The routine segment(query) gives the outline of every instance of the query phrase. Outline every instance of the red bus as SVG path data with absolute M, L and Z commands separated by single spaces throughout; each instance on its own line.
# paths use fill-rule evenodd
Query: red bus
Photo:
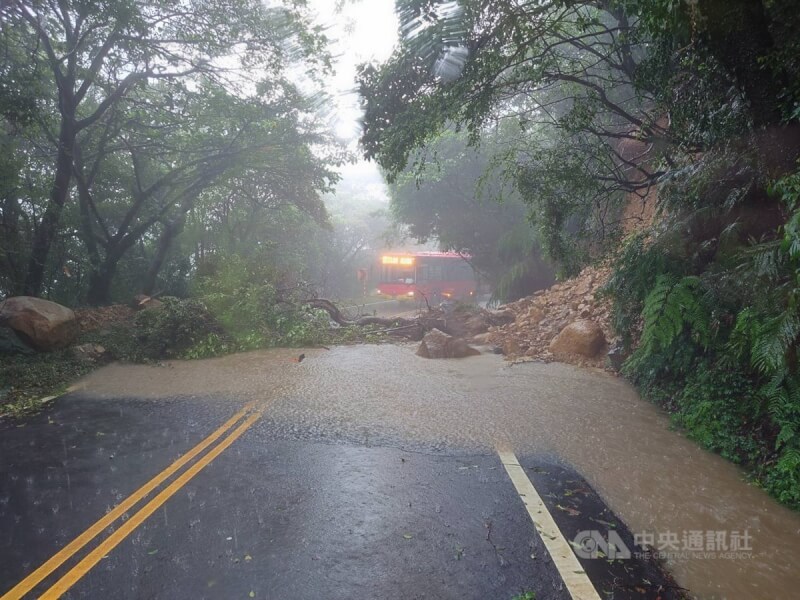
M 451 252 L 418 252 L 407 254 L 386 254 L 381 257 L 378 267 L 378 294 L 395 298 L 426 298 L 429 302 L 450 299 L 466 300 L 474 297 L 476 290 L 476 279 L 473 269 L 466 260 L 470 257 Z

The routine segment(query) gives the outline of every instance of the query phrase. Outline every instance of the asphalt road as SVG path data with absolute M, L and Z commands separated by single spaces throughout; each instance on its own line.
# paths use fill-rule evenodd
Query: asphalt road
M 750 484 L 739 469 L 672 430 L 667 417 L 618 377 L 559 364 L 509 364 L 490 352 L 461 360 L 427 360 L 414 355 L 415 345 L 359 345 L 302 351 L 277 349 L 196 361 L 143 365 L 111 365 L 98 370 L 38 415 L 20 423 L 0 422 L 0 600 L 23 598 L 261 598 L 287 600 L 348 599 L 668 599 L 686 595 L 634 542 L 650 532 L 650 544 L 667 550 L 664 563 L 693 598 L 705 600 L 792 600 L 800 586 L 799 517 Z M 747 534 L 748 552 L 707 552 L 721 537 Z M 703 550 L 687 552 L 689 533 L 700 531 Z
M 6 597 L 125 598 L 423 599 L 507 599 L 532 591 L 538 600 L 571 598 L 563 578 L 497 453 L 470 454 L 456 449 L 401 449 L 373 441 L 329 440 L 309 430 L 292 438 L 268 418 L 270 408 L 248 405 L 234 397 L 105 398 L 74 393 L 58 400 L 52 408 L 22 424 L 3 424 L 0 493 L 0 592 Z M 537 479 L 538 490 L 567 538 L 601 520 L 613 524 L 632 545 L 627 529 L 569 466 L 552 457 L 522 456 L 518 463 Z M 671 585 L 652 564 L 635 561 L 582 560 L 583 567 L 602 598 L 671 598 L 672 591 L 655 591 L 660 585 Z M 244 408 L 244 414 L 194 457 L 191 451 Z M 147 482 L 167 471 L 167 476 L 128 508 L 123 504 Z M 36 570 L 56 556 L 55 566 L 36 580 Z M 170 464 L 188 455 L 191 459 L 171 473 Z M 74 540 L 88 530 L 88 540 L 76 549 Z

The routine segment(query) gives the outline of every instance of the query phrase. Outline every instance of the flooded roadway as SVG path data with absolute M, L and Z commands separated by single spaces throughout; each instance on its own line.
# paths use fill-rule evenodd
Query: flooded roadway
M 80 384 L 82 394 L 111 401 L 117 398 L 178 398 L 219 396 L 218 402 L 246 399 L 258 401 L 266 408 L 261 421 L 253 427 L 252 436 L 289 441 L 302 440 L 399 449 L 432 454 L 493 455 L 497 447 L 512 448 L 517 455 L 551 456 L 578 470 L 633 532 L 681 536 L 685 532 L 748 532 L 751 557 L 738 559 L 689 557 L 677 552 L 670 555 L 669 566 L 679 583 L 701 599 L 757 599 L 792 598 L 800 588 L 800 544 L 800 516 L 776 504 L 748 482 L 735 466 L 707 452 L 670 429 L 668 419 L 651 405 L 639 399 L 633 389 L 620 379 L 559 364 L 527 364 L 511 366 L 491 354 L 455 361 L 432 361 L 415 357 L 412 346 L 341 346 L 330 350 L 306 350 L 303 363 L 291 362 L 297 351 L 264 351 L 204 361 L 170 363 L 159 367 L 111 365 L 95 373 Z

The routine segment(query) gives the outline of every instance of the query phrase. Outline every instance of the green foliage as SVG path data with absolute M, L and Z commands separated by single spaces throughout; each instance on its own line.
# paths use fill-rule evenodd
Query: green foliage
M 24 293 L 47 296 L 67 304 L 125 302 L 135 293 L 184 292 L 190 268 L 173 268 L 178 261 L 170 252 L 180 243 L 188 216 L 226 199 L 225 214 L 233 221 L 246 212 L 252 221 L 268 220 L 265 216 L 297 210 L 324 227 L 327 215 L 319 196 L 337 177 L 328 169 L 342 158 L 329 137 L 321 132 L 313 103 L 299 91 L 286 74 L 298 66 L 310 75 L 309 83 L 330 66 L 324 37 L 301 2 L 275 2 L 267 6 L 258 0 L 198 1 L 188 10 L 176 3 L 139 4 L 126 1 L 94 3 L 66 0 L 56 5 L 40 2 L 2 5 L 0 15 L 7 26 L 0 31 L 0 48 L 5 60 L 0 69 L 0 113 L 6 126 L 0 144 L 0 174 L 12 175 L 0 187 L 0 295 Z M 227 242 L 218 229 L 208 229 L 217 248 Z M 234 237 L 247 237 L 241 230 L 226 229 Z M 157 278 L 167 264 L 171 277 Z
M 561 127 L 539 127 L 531 131 L 524 145 L 520 143 L 514 161 L 518 162 L 511 177 L 515 188 L 529 209 L 529 219 L 536 229 L 544 255 L 555 263 L 561 276 L 575 275 L 589 262 L 593 254 L 598 255 L 616 240 L 618 232 L 615 226 L 623 196 L 618 189 L 601 182 L 613 177 L 613 160 L 601 143 L 590 137 L 565 130 Z
M 92 364 L 77 358 L 76 358 L 69 349 L 50 353 L 38 353 L 27 355 L 3 355 L 0 361 L 0 416 L 8 416 L 18 418 L 38 412 L 42 407 L 40 400 L 44 397 L 61 393 L 68 383 L 77 379 L 92 370 Z
M 710 317 L 709 312 L 702 299 L 702 289 L 700 279 L 696 277 L 685 277 L 677 281 L 668 275 L 659 275 L 655 284 L 645 300 L 642 315 L 644 323 L 638 349 L 629 360 L 630 368 L 635 368 L 635 364 L 646 356 L 670 347 L 675 340 L 688 328 L 693 338 L 693 342 L 705 348 L 710 342 Z
M 325 341 L 329 329 L 327 315 L 303 308 L 301 294 L 293 294 L 289 291 L 279 294 L 278 287 L 283 277 L 266 263 L 255 258 L 248 260 L 240 256 L 222 256 L 205 266 L 205 271 L 197 280 L 194 293 L 207 307 L 237 350 L 248 350 L 272 346 L 298 346 L 319 344 Z M 215 343 L 225 345 L 222 341 L 206 339 L 203 344 L 212 348 Z M 299 292 L 304 288 L 296 283 L 292 286 Z M 291 288 L 289 281 L 283 280 L 284 284 Z
M 415 35 L 403 37 L 397 51 L 385 64 L 364 66 L 360 74 L 361 92 L 366 108 L 362 140 L 367 156 L 379 162 L 390 181 L 399 180 L 404 172 L 420 173 L 445 132 L 466 130 L 465 140 L 482 151 L 501 133 L 493 175 L 508 183 L 526 205 L 543 255 L 556 262 L 563 276 L 576 273 L 590 258 L 616 239 L 620 204 L 626 190 L 647 187 L 646 179 L 657 174 L 638 171 L 619 157 L 619 142 L 661 136 L 642 100 L 632 89 L 637 55 L 643 53 L 642 41 L 616 3 L 595 4 L 554 1 L 516 5 L 472 0 L 459 3 L 458 10 L 433 10 L 425 0 L 403 0 L 397 3 L 402 32 L 413 30 Z M 661 145 L 652 144 L 650 160 L 659 160 Z
M 198 340 L 187 350 L 182 353 L 182 357 L 188 359 L 199 359 L 212 357 L 227 354 L 238 350 L 237 345 L 231 341 L 229 337 L 216 333 L 208 333 L 205 337 Z
M 762 486 L 782 502 L 800 508 L 800 482 L 798 468 L 800 453 L 800 374 L 798 370 L 798 346 L 800 342 L 800 279 L 800 258 L 797 221 L 800 210 L 800 177 L 796 172 L 773 183 L 768 190 L 790 211 L 776 237 L 748 246 L 734 246 L 699 259 L 702 251 L 682 262 L 676 259 L 690 242 L 676 233 L 690 231 L 684 227 L 694 214 L 708 209 L 698 204 L 684 214 L 663 221 L 661 230 L 651 231 L 631 240 L 618 259 L 616 269 L 606 289 L 615 299 L 616 325 L 632 328 L 631 342 L 635 340 L 637 318 L 643 323 L 638 346 L 625 365 L 625 371 L 647 395 L 674 413 L 674 422 L 703 445 L 749 467 Z
M 631 347 L 640 331 L 641 315 L 645 301 L 651 291 L 654 279 L 660 274 L 675 279 L 686 275 L 687 262 L 675 254 L 672 244 L 666 244 L 653 240 L 653 232 L 643 231 L 633 236 L 625 242 L 615 260 L 612 274 L 602 293 L 613 298 L 612 323 L 614 330 L 620 333 L 627 348 Z
M 203 303 L 193 299 L 184 300 L 168 297 L 162 298 L 163 306 L 142 310 L 134 317 L 132 333 L 136 341 L 136 345 L 128 358 L 134 361 L 168 358 L 179 358 L 191 351 L 198 344 L 204 344 L 206 348 L 209 336 L 213 334 L 219 335 L 223 333 L 218 323 Z
M 175 358 L 197 359 L 275 346 L 298 346 L 317 345 L 329 339 L 329 323 L 326 313 L 307 309 L 298 301 L 278 300 L 274 282 L 262 278 L 272 275 L 268 269 L 249 263 L 237 256 L 218 261 L 215 268 L 200 279 L 195 290 L 196 297 L 188 299 L 165 297 L 161 299 L 163 305 L 138 312 L 131 323 L 118 324 L 105 336 L 96 340 L 107 347 L 116 358 L 137 362 Z
M 542 251 L 535 237 L 532 233 L 530 224 L 526 221 L 520 221 L 513 225 L 509 229 L 497 242 L 496 251 L 503 269 L 498 271 L 494 286 L 492 300 L 500 302 L 508 302 L 524 296 L 535 290 L 544 288 L 552 282 L 552 268 L 542 256 Z
M 330 336 L 328 330 L 330 326 L 329 317 L 327 313 L 318 309 L 301 308 L 300 310 L 286 311 L 276 316 L 274 320 L 275 328 L 279 335 L 279 345 L 286 346 L 311 346 L 321 344 L 329 340 Z
M 495 151 L 504 144 L 507 134 L 502 132 L 487 135 L 480 149 L 470 148 L 465 135 L 447 131 L 432 142 L 424 155 L 435 157 L 417 170 L 410 168 L 400 173 L 390 188 L 392 214 L 395 220 L 406 227 L 409 234 L 422 243 L 436 238 L 441 249 L 471 255 L 470 263 L 482 279 L 493 286 L 496 300 L 510 301 L 547 286 L 553 281 L 552 269 L 543 258 L 537 233 L 525 216 L 526 209 L 517 190 L 503 184 L 502 176 L 494 169 Z M 424 161 L 420 152 L 418 162 Z
M 220 258 L 204 267 L 205 271 L 197 280 L 194 293 L 205 303 L 224 329 L 234 340 L 245 345 L 263 346 L 268 343 L 267 337 L 269 330 L 267 326 L 266 317 L 276 300 L 276 292 L 273 284 L 274 276 L 267 272 L 267 268 L 255 265 L 238 256 Z M 258 339 L 251 338 L 252 334 L 259 335 Z
M 731 461 L 747 465 L 757 465 L 769 455 L 769 449 L 760 430 L 765 417 L 764 410 L 755 381 L 739 369 L 728 369 L 701 361 L 687 376 L 686 385 L 677 397 L 676 411 L 673 415 L 673 422 L 685 430 L 689 436 L 707 448 L 720 454 Z
M 800 451 L 795 446 L 783 451 L 769 470 L 765 478 L 765 487 L 782 502 L 794 508 L 800 508 Z
M 470 144 L 480 146 L 511 122 L 520 128 L 508 141 L 499 169 L 513 182 L 530 211 L 545 255 L 559 262 L 565 275 L 577 271 L 591 253 L 615 241 L 620 202 L 625 192 L 647 193 L 655 183 L 663 187 L 678 183 L 672 196 L 681 207 L 694 203 L 714 204 L 714 210 L 693 214 L 695 232 L 713 249 L 714 233 L 701 229 L 752 191 L 753 176 L 743 163 L 733 164 L 718 147 L 730 144 L 730 154 L 746 156 L 750 151 L 742 141 L 752 127 L 775 126 L 787 114 L 797 115 L 797 14 L 788 0 L 765 2 L 711 0 L 700 3 L 657 0 L 596 3 L 555 1 L 515 4 L 469 0 L 459 3 L 458 10 L 435 9 L 427 0 L 397 1 L 402 31 L 413 31 L 385 64 L 364 66 L 360 73 L 361 93 L 367 107 L 362 142 L 367 155 L 380 163 L 391 181 L 407 169 L 418 172 L 426 156 L 420 149 L 433 149 L 442 131 L 466 129 Z M 702 163 L 721 157 L 728 172 L 719 172 Z M 716 187 L 728 196 L 726 206 L 719 202 L 710 181 L 726 182 Z M 693 170 L 704 177 L 692 179 Z

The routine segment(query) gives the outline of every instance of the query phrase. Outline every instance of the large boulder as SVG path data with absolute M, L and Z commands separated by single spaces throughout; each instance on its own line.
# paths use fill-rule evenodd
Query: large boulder
M 463 340 L 446 334 L 439 330 L 434 328 L 424 336 L 417 351 L 417 355 L 426 358 L 461 358 L 480 354 L 480 351 L 470 346 Z
M 465 320 L 463 329 L 459 334 L 466 337 L 478 335 L 487 332 L 489 325 L 484 314 L 475 314 Z M 448 321 L 448 325 L 452 324 Z
M 552 354 L 576 354 L 589 358 L 593 358 L 603 351 L 606 345 L 606 340 L 603 332 L 598 324 L 591 320 L 584 319 L 573 322 L 565 326 L 552 340 L 549 347 Z
M 38 298 L 25 296 L 20 296 L 7 299 L 0 304 L 0 325 L 11 329 L 28 345 L 38 351 L 51 351 L 65 348 L 75 341 L 79 333 L 79 328 L 75 313 L 70 309 L 59 304 Z
M 507 323 L 514 320 L 513 314 L 510 310 L 504 313 L 484 309 L 474 305 L 460 304 L 445 312 L 446 329 L 448 333 L 456 337 L 468 338 L 486 332 L 490 326 Z

